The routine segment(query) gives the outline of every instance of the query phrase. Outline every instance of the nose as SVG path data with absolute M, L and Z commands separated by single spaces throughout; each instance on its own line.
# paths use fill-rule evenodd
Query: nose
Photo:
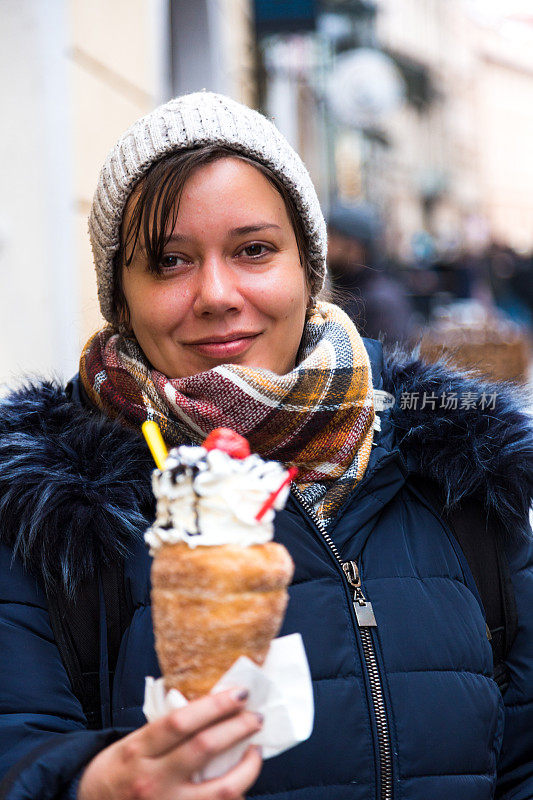
M 212 254 L 205 258 L 199 269 L 193 308 L 195 314 L 202 317 L 230 313 L 237 313 L 242 309 L 244 301 L 239 289 L 238 280 L 234 270 L 226 261 L 221 254 Z

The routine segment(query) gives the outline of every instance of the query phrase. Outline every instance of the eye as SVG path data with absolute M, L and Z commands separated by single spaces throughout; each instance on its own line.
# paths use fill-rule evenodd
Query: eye
M 187 263 L 187 259 L 182 256 L 175 254 L 164 254 L 159 263 L 159 266 L 162 271 L 175 269 L 182 266 Z
M 240 252 L 246 256 L 252 258 L 257 258 L 271 252 L 271 248 L 270 248 L 263 244 L 259 243 L 251 243 L 243 248 Z

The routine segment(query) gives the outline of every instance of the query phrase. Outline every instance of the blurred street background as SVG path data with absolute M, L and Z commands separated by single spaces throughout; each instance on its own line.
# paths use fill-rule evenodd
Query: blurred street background
M 23 373 L 69 377 L 76 371 L 81 346 L 102 321 L 99 315 L 86 221 L 100 166 L 117 137 L 138 117 L 174 95 L 205 88 L 227 94 L 267 113 L 300 153 L 313 178 L 329 224 L 331 295 L 350 313 L 364 333 L 411 346 L 419 343 L 427 359 L 444 353 L 497 379 L 527 381 L 533 316 L 533 7 L 531 0 L 129 0 L 0 0 L 0 156 L 2 160 L 0 203 L 0 384 L 7 385 Z

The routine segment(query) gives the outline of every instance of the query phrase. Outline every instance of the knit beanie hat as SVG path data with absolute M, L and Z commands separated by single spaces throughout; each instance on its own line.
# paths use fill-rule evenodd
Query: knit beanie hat
M 135 122 L 122 136 L 111 150 L 101 171 L 93 201 L 89 221 L 89 230 L 96 270 L 101 312 L 107 321 L 114 323 L 113 296 L 113 278 L 114 256 L 119 247 L 120 227 L 124 209 L 133 187 L 157 160 L 166 155 L 180 150 L 215 144 L 224 145 L 257 160 L 272 170 L 284 185 L 295 202 L 308 238 L 312 297 L 316 297 L 324 283 L 326 264 L 326 225 L 312 181 L 301 159 L 274 125 L 263 115 L 223 95 L 207 92 L 198 92 L 173 99 Z

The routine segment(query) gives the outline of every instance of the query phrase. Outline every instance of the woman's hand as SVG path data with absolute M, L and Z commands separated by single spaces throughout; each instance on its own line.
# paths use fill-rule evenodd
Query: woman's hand
M 215 756 L 257 732 L 261 727 L 262 721 L 259 716 L 244 709 L 248 693 L 239 689 L 205 696 L 155 722 L 147 724 L 102 751 L 89 763 L 82 776 L 77 795 L 78 800 L 239 800 L 258 777 L 262 763 L 258 748 L 251 746 L 237 765 L 221 777 L 201 783 L 192 783 L 192 776 L 201 769 Z

